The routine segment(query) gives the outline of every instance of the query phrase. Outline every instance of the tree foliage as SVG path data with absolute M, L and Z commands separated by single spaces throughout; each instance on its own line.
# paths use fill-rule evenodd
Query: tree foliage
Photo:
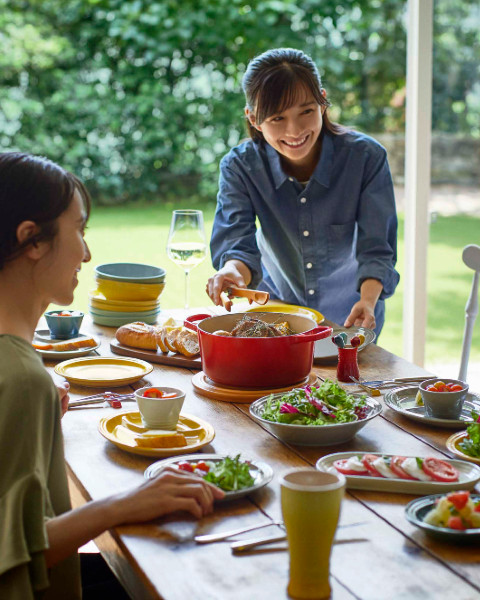
M 369 132 L 404 130 L 406 32 L 404 0 L 227 0 L 5 0 L 0 0 L 0 146 L 46 155 L 80 175 L 101 202 L 118 202 L 138 197 L 153 199 L 214 195 L 218 159 L 244 135 L 241 77 L 249 60 L 266 49 L 283 46 L 298 47 L 311 54 L 319 66 L 335 119 Z M 475 48 L 480 18 L 477 10 L 469 0 L 446 0 L 438 1 L 435 51 L 434 124 L 443 131 L 471 131 L 479 121 L 478 66 L 475 62 Z M 453 52 L 462 60 L 452 61 Z

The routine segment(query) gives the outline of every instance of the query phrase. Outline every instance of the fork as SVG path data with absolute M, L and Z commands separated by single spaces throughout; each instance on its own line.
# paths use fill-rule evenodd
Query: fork
M 68 409 L 78 407 L 85 406 L 93 404 L 102 403 L 106 401 L 110 401 L 111 403 L 115 401 L 121 402 L 122 401 L 134 401 L 135 399 L 134 394 L 119 394 L 107 391 L 101 393 L 90 396 L 85 397 L 69 402 Z

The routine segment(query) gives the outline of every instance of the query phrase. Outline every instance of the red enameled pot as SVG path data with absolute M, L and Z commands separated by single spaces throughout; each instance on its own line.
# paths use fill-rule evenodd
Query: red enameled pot
M 226 386 L 245 388 L 273 388 L 293 385 L 305 379 L 312 369 L 314 342 L 332 335 L 332 327 L 317 326 L 313 320 L 307 317 L 281 313 L 235 313 L 220 316 L 212 316 L 204 314 L 194 315 L 187 318 L 184 323 L 186 327 L 198 333 L 201 353 L 203 370 L 208 377 L 215 382 Z M 215 335 L 215 331 L 222 330 L 230 332 L 245 315 L 250 317 L 254 316 L 268 323 L 278 323 L 286 321 L 295 334 L 276 337 L 235 337 Z

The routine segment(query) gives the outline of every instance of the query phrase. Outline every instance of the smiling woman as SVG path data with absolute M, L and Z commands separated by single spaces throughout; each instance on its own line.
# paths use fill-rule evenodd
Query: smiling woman
M 60 420 L 62 411 L 58 392 L 31 344 L 37 322 L 51 301 L 65 305 L 72 301 L 78 273 L 83 263 L 90 260 L 90 253 L 83 237 L 89 209 L 89 195 L 78 179 L 47 159 L 19 153 L 2 153 L 0 157 L 0 357 L 0 457 L 8 456 L 8 461 L 0 461 L 0 529 L 2 536 L 0 547 L 0 598 L 31 600 L 40 596 L 46 600 L 56 598 L 73 599 L 82 597 L 77 548 L 109 528 L 122 524 L 146 521 L 177 510 L 187 510 L 198 518 L 211 512 L 214 498 L 222 498 L 224 493 L 203 480 L 171 471 L 133 490 L 71 510 L 64 459 Z M 109 589 L 101 588 L 106 597 L 127 598 L 122 589 L 110 573 L 113 580 Z M 61 392 L 62 404 L 69 401 L 66 387 Z
M 245 114 L 251 139 L 230 151 L 221 161 L 219 190 L 211 243 L 213 265 L 219 272 L 208 280 L 207 291 L 215 304 L 222 304 L 220 293 L 232 285 L 258 287 L 269 292 L 272 298 L 320 310 L 327 318 L 347 327 L 353 325 L 375 329 L 378 337 L 384 322 L 384 299 L 393 294 L 399 279 L 395 269 L 397 222 L 392 181 L 384 148 L 370 137 L 349 130 L 329 120 L 327 95 L 322 86 L 319 73 L 312 59 L 299 50 L 282 48 L 268 51 L 250 61 L 243 80 L 246 101 Z

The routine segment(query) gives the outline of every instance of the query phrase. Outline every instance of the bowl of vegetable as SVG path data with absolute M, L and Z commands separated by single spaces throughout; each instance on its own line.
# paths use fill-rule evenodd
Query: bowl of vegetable
M 45 313 L 45 317 L 52 339 L 70 339 L 77 336 L 85 313 L 79 311 L 63 310 L 53 310 Z
M 459 380 L 447 379 L 429 379 L 420 384 L 419 389 L 425 408 L 425 414 L 428 416 L 441 419 L 459 419 L 469 387 L 467 383 Z
M 480 413 L 472 409 L 471 414 L 473 421 L 468 427 L 466 431 L 459 432 L 449 437 L 446 442 L 447 448 L 452 452 L 461 458 L 475 463 L 480 464 Z
M 176 430 L 180 412 L 184 402 L 185 396 L 185 392 L 176 388 L 161 386 L 147 386 L 134 391 L 134 394 L 144 427 L 152 429 Z
M 148 479 L 156 477 L 167 467 L 175 467 L 182 471 L 194 474 L 217 486 L 225 492 L 224 500 L 233 500 L 251 493 L 268 484 L 273 479 L 273 469 L 265 463 L 253 460 L 241 460 L 240 453 L 234 457 L 216 454 L 190 454 L 181 460 L 175 457 L 155 462 L 147 468 L 144 475 Z
M 463 490 L 452 492 L 446 495 L 436 494 L 413 500 L 405 507 L 405 513 L 407 520 L 424 531 L 428 534 L 447 542 L 464 543 L 474 542 L 478 544 L 480 537 L 480 496 Z
M 250 405 L 250 413 L 255 420 L 274 435 L 285 442 L 305 446 L 329 446 L 343 443 L 351 439 L 372 419 L 381 413 L 382 406 L 378 400 L 361 395 L 349 394 L 333 381 L 327 380 L 318 386 L 308 386 L 297 388 L 285 393 L 270 394 L 259 399 Z

